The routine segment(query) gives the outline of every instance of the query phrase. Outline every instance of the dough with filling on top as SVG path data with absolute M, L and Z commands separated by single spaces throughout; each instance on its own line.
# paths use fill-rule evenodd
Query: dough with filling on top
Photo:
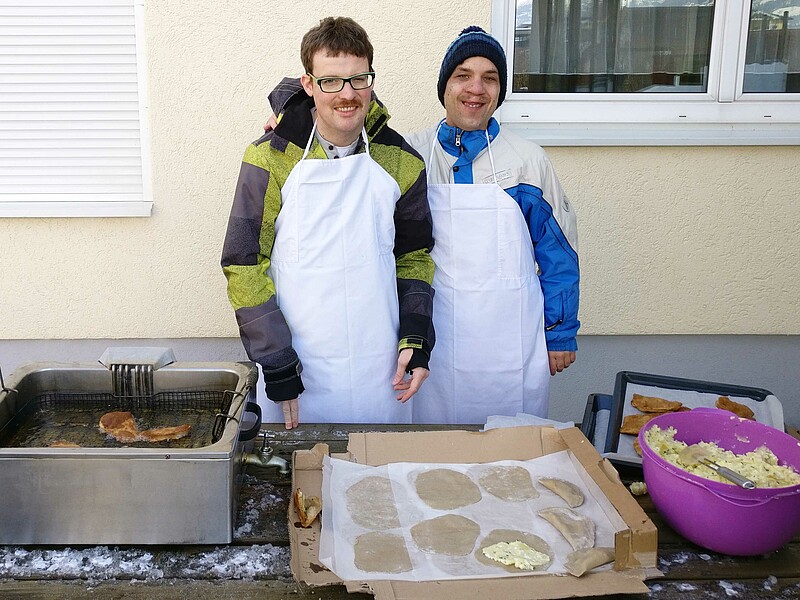
M 488 558 L 496 561 L 508 566 L 512 566 L 521 570 L 533 570 L 550 562 L 550 557 L 546 554 L 539 552 L 520 541 L 515 541 L 511 542 L 499 542 L 490 546 L 483 548 L 482 553 Z
M 529 532 L 510 529 L 495 529 L 488 533 L 485 537 L 481 539 L 474 554 L 475 559 L 482 564 L 489 566 L 496 567 L 498 571 L 502 570 L 508 572 L 519 573 L 519 569 L 511 565 L 505 565 L 489 558 L 484 555 L 483 549 L 499 542 L 509 542 L 518 541 L 523 543 L 538 552 L 546 555 L 550 558 L 547 562 L 536 567 L 536 571 L 546 570 L 552 562 L 554 554 L 548 543 L 542 538 Z

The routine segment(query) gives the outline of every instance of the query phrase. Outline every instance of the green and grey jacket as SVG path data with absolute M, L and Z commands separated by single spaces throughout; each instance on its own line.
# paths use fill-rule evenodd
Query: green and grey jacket
M 275 286 L 268 272 L 275 235 L 275 221 L 281 209 L 281 191 L 291 171 L 300 160 L 313 127 L 311 110 L 314 101 L 309 97 L 297 96 L 286 104 L 276 128 L 251 144 L 245 151 L 226 234 L 221 263 L 228 285 L 228 297 L 235 311 L 243 345 L 250 359 L 261 364 L 264 373 L 267 396 L 275 402 L 296 398 L 303 390 L 300 361 L 292 345 L 292 333 L 277 303 Z M 414 350 L 409 369 L 420 366 L 427 367 L 429 354 L 435 342 L 432 320 L 433 292 L 431 287 L 434 265 L 430 256 L 433 240 L 424 161 L 399 134 L 387 126 L 388 110 L 374 98 L 368 110 L 365 126 L 370 143 L 370 155 L 398 184 L 401 194 L 396 203 L 394 216 L 395 232 L 394 251 L 400 314 L 399 349 L 410 348 Z M 315 139 L 306 159 L 328 159 L 324 151 Z M 365 151 L 361 140 L 357 152 Z M 331 354 L 340 349 L 331 348 Z

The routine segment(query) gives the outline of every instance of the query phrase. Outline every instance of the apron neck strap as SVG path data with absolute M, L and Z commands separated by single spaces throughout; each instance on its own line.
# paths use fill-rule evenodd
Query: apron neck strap
M 429 157 L 428 164 L 431 165 L 433 164 L 433 156 L 436 145 L 438 142 L 438 135 L 441 128 L 445 122 L 445 119 L 442 119 L 438 124 L 432 138 L 429 150 Z
M 314 139 L 317 126 L 317 121 L 315 117 L 314 119 L 312 129 L 309 138 L 305 147 L 304 152 L 301 158 L 301 161 L 305 160 L 308 154 Z
M 315 137 L 315 133 L 317 129 L 317 121 L 315 117 L 309 138 L 305 147 L 304 152 L 302 156 L 301 161 L 305 160 L 308 154 L 313 143 Z M 369 142 L 368 137 L 366 131 L 364 127 L 362 127 L 361 136 L 364 142 L 366 152 L 369 156 Z
M 487 150 L 491 166 L 493 183 L 499 185 L 494 161 L 493 156 L 491 145 L 491 141 L 490 137 L 488 133 L 488 127 L 484 132 L 486 137 L 487 143 Z
M 361 135 L 365 145 L 365 152 L 369 155 L 370 152 L 369 147 L 369 140 L 366 131 L 364 127 L 362 127 L 362 131 Z

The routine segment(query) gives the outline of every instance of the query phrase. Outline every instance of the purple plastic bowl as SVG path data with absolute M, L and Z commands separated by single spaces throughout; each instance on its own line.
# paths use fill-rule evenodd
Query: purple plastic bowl
M 784 432 L 757 422 L 738 418 L 727 411 L 699 408 L 690 411 L 664 414 L 649 421 L 639 432 L 644 478 L 653 503 L 666 522 L 682 536 L 698 545 L 720 553 L 745 556 L 764 554 L 778 549 L 800 531 L 800 485 L 780 488 L 759 488 L 747 490 L 732 484 L 717 482 L 694 475 L 666 461 L 647 445 L 644 434 L 656 424 L 662 429 L 672 426 L 676 429 L 675 439 L 690 444 L 702 441 L 715 443 L 722 448 L 739 454 L 754 450 L 765 444 L 778 458 L 780 464 L 790 466 L 800 473 L 800 442 Z

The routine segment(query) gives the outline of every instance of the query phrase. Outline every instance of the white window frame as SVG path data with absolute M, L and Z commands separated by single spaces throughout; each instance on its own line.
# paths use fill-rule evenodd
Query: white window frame
M 509 58 L 509 91 L 503 104 L 498 110 L 497 117 L 512 128 L 543 145 L 581 146 L 676 145 L 800 145 L 800 93 L 769 94 L 742 93 L 750 6 L 750 0 L 716 0 L 707 93 L 633 94 L 599 93 L 550 94 L 512 93 L 510 85 L 513 69 L 516 0 L 492 0 L 492 34 L 501 41 Z
M 17 116 L 12 106 L 5 115 L 7 127 L 19 139 L 4 147 L 0 139 L 0 217 L 149 217 L 152 211 L 152 186 L 146 64 L 144 41 L 144 0 L 90 0 L 91 5 L 132 6 L 135 36 L 136 90 L 136 108 L 126 108 L 128 114 L 138 112 L 138 121 L 128 117 L 118 142 L 128 147 L 127 159 L 93 161 L 93 157 L 76 155 L 65 162 L 48 164 L 48 158 L 56 156 L 57 152 L 48 153 L 47 132 L 52 123 L 49 119 L 70 120 L 63 115 L 74 107 L 81 111 L 80 101 L 104 102 L 102 107 L 89 116 L 79 115 L 77 119 L 100 119 L 91 122 L 95 130 L 94 138 L 106 141 L 113 147 L 114 113 L 113 99 L 106 105 L 97 87 L 79 95 L 80 87 L 71 84 L 69 103 L 58 99 L 43 101 L 35 92 L 5 95 L 9 102 L 28 102 L 41 105 L 34 113 L 22 112 Z M 68 164 L 77 164 L 81 174 L 87 173 L 87 183 L 76 178 L 73 185 L 62 191 L 55 185 L 37 187 L 37 182 L 58 179 L 53 173 L 63 173 Z M 58 2 L 41 3 L 34 0 L 8 0 L 4 8 L 11 11 L 18 9 L 22 15 L 31 9 L 47 16 L 47 5 L 55 7 L 56 15 L 49 18 L 58 25 L 57 11 L 64 9 Z M 116 162 L 124 164 L 126 186 L 117 188 L 115 167 L 109 165 Z M 30 144 L 34 150 L 37 143 L 42 146 L 39 156 L 16 144 Z M 9 29 L 11 39 L 17 34 L 25 36 L 25 30 Z M 119 28 L 109 28 L 108 36 L 114 36 Z M 76 133 L 75 148 L 81 148 L 81 142 Z M 3 95 L 0 93 L 0 110 L 3 110 Z M 12 74 L 15 65 L 21 64 L 11 60 Z M 33 132 L 29 139 L 21 132 Z M 0 134 L 4 127 L 0 119 Z M 21 163 L 24 169 L 14 169 Z M 5 163 L 2 157 L 11 157 Z M 130 35 L 129 31 L 118 35 Z M 101 156 L 105 149 L 99 148 Z

